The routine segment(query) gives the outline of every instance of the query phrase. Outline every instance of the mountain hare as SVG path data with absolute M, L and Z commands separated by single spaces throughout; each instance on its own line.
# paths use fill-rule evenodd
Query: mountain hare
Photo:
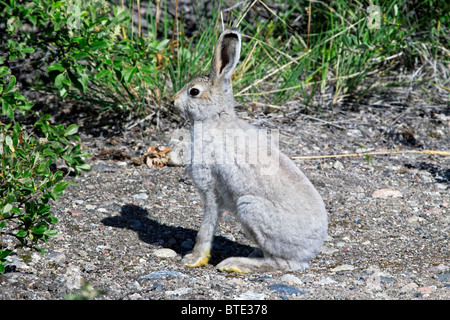
M 239 31 L 235 28 L 226 30 L 220 36 L 212 60 L 209 76 L 197 76 L 172 97 L 176 107 L 182 109 L 191 121 L 189 159 L 186 166 L 200 194 L 204 204 L 204 216 L 193 251 L 185 256 L 181 262 L 190 267 L 198 267 L 207 265 L 215 228 L 220 214 L 226 211 L 233 212 L 242 225 L 246 235 L 258 245 L 263 252 L 263 257 L 232 257 L 224 260 L 216 266 L 220 271 L 237 272 L 284 270 L 303 270 L 309 267 L 309 261 L 319 252 L 327 232 L 327 213 L 322 198 L 308 179 L 291 160 L 276 147 L 277 141 L 267 138 L 263 131 L 238 118 L 234 111 L 234 100 L 230 78 L 239 60 L 240 55 L 241 39 Z

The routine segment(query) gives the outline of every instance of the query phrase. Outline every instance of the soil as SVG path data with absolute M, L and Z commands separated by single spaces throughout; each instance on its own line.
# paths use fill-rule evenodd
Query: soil
M 46 255 L 21 249 L 9 257 L 11 262 L 6 273 L 0 276 L 0 299 L 66 299 L 68 294 L 94 294 L 96 289 L 103 292 L 94 299 L 204 299 L 208 300 L 229 299 L 303 300 L 312 299 L 448 299 L 450 295 L 450 264 L 448 252 L 450 197 L 450 158 L 434 154 L 401 153 L 354 157 L 314 158 L 294 160 L 310 179 L 324 198 L 329 214 L 329 231 L 323 250 L 311 263 L 311 268 L 303 272 L 225 273 L 216 270 L 215 265 L 226 257 L 249 254 L 256 248 L 245 237 L 233 216 L 226 214 L 219 220 L 210 263 L 203 268 L 188 268 L 181 263 L 181 258 L 192 249 L 202 218 L 202 203 L 184 166 L 148 166 L 131 160 L 147 151 L 151 146 L 165 148 L 174 126 L 159 135 L 153 126 L 140 124 L 127 131 L 119 130 L 117 119 L 111 118 L 105 123 L 96 122 L 74 104 L 54 113 L 56 121 L 71 117 L 76 111 L 81 128 L 82 147 L 92 155 L 87 161 L 94 170 L 67 178 L 77 184 L 68 187 L 52 208 L 54 214 L 59 220 L 55 227 L 59 234 L 48 243 Z M 322 109 L 306 108 L 297 100 L 287 102 L 279 109 L 269 113 L 263 107 L 249 104 L 236 106 L 239 116 L 259 126 L 280 130 L 280 148 L 291 157 L 340 154 L 373 151 L 450 150 L 450 108 L 445 99 L 427 100 L 423 93 L 412 96 L 400 90 L 391 89 L 390 95 L 374 96 L 363 101 L 348 101 Z M 14 245 L 13 239 L 4 238 L 2 243 Z M 88 282 L 93 289 L 80 288 Z

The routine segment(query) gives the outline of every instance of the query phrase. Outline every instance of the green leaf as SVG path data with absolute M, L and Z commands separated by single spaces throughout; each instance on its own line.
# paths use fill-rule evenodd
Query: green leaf
M 83 92 L 86 92 L 87 90 L 89 80 L 89 76 L 87 74 L 83 73 L 79 79 L 78 79 L 80 82 L 83 88 Z
M 56 194 L 57 195 L 61 195 L 62 193 L 66 188 L 69 184 L 72 184 L 69 182 L 60 182 L 53 188 L 52 192 Z
M 20 229 L 16 234 L 17 237 L 25 237 L 27 235 L 27 231 L 26 231 L 22 229 Z
M 72 124 L 68 126 L 64 133 L 64 136 L 69 136 L 73 135 L 77 133 L 79 128 L 78 125 L 74 124 Z
M 89 164 L 83 163 L 85 164 L 77 165 L 76 168 L 78 170 L 85 171 L 89 171 L 91 170 L 91 166 Z
M 50 236 L 54 236 L 58 234 L 59 233 L 55 230 L 48 230 L 44 232 L 44 235 Z
M 128 69 L 124 72 L 123 73 L 124 80 L 127 85 L 130 81 L 131 81 L 133 76 L 137 71 L 137 67 L 135 66 L 133 67 Z
M 10 210 L 14 207 L 9 203 L 7 203 L 2 210 L 2 214 L 7 213 L 10 211 L 12 211 Z
M 65 76 L 65 74 L 64 73 L 60 73 L 60 74 L 56 76 L 55 81 L 55 87 L 60 87 Z
M 90 47 L 91 50 L 96 50 L 104 48 L 108 46 L 108 42 L 106 41 L 97 41 L 99 42 L 94 42 Z
M 32 229 L 32 233 L 35 234 L 43 234 L 47 231 L 48 227 L 44 225 L 39 225 L 41 226 L 38 226 Z
M 5 250 L 0 250 L 0 260 L 4 259 L 12 253 L 12 251 L 7 249 L 3 249 Z
M 51 64 L 48 68 L 49 73 L 51 71 L 57 70 L 64 73 L 65 69 L 62 65 L 58 63 L 53 63 L 55 64 Z

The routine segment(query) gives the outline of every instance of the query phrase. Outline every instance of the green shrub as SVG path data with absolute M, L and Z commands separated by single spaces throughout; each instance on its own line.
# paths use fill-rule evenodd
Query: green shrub
M 115 5 L 111 10 L 106 1 L 98 0 L 74 1 L 50 1 L 46 0 L 18 1 L 11 0 L 9 3 L 3 2 L 3 11 L 0 3 L 0 17 L 9 17 L 7 23 L 8 39 L 3 42 L 3 50 L 8 53 L 10 59 L 30 59 L 32 66 L 50 77 L 40 84 L 41 88 L 58 92 L 63 99 L 69 96 L 88 99 L 107 108 L 114 107 L 130 110 L 135 114 L 143 114 L 145 106 L 159 103 L 162 95 L 160 88 L 164 88 L 166 77 L 164 73 L 159 71 L 167 61 L 161 56 L 168 47 L 169 40 L 159 41 L 152 36 L 131 38 L 132 34 L 129 12 Z
M 30 133 L 25 126 L 16 121 L 16 113 L 30 112 L 32 105 L 26 98 L 19 93 L 14 78 L 3 65 L 0 69 L 0 99 L 2 106 L 2 120 L 8 123 L 0 122 L 0 274 L 5 271 L 6 257 L 13 252 L 10 248 L 3 248 L 3 236 L 13 236 L 18 242 L 15 248 L 26 247 L 43 251 L 39 246 L 40 242 L 45 242 L 57 233 L 52 226 L 58 221 L 51 213 L 51 200 L 55 201 L 70 183 L 64 180 L 63 172 L 52 170 L 51 166 L 59 160 L 64 160 L 66 164 L 77 172 L 91 169 L 82 158 L 89 155 L 80 149 L 80 143 L 72 147 L 72 141 L 79 141 L 77 134 L 78 126 L 70 124 L 67 128 L 60 124 L 51 125 L 49 121 L 50 115 L 38 115 L 38 119 L 34 125 L 34 132 Z

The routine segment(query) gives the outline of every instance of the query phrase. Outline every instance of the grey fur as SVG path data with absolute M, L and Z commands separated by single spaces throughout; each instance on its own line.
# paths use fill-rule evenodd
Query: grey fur
M 184 256 L 183 261 L 187 266 L 194 267 L 206 265 L 208 261 L 216 224 L 221 213 L 229 211 L 235 214 L 249 238 L 253 240 L 263 251 L 264 257 L 234 257 L 226 259 L 217 265 L 218 270 L 244 272 L 274 270 L 303 270 L 309 267 L 309 262 L 320 250 L 327 232 L 327 214 L 323 200 L 309 180 L 290 159 L 275 147 L 273 142 L 261 141 L 261 135 L 250 134 L 257 129 L 237 117 L 234 111 L 234 100 L 230 78 L 239 60 L 241 41 L 241 37 L 238 29 L 228 29 L 223 32 L 219 38 L 212 61 L 210 76 L 194 78 L 174 96 L 175 106 L 183 110 L 191 121 L 191 145 L 190 160 L 187 167 L 204 203 L 204 216 L 193 252 Z M 244 132 L 247 139 L 246 143 L 237 143 L 229 150 L 227 143 L 232 132 Z M 265 158 L 257 157 L 256 162 L 247 161 L 251 156 L 265 154 L 268 142 L 270 156 Z

